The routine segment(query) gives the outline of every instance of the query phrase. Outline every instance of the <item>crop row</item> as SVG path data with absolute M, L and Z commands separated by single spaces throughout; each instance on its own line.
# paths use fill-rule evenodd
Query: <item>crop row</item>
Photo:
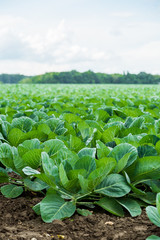
M 124 216 L 124 209 L 128 210 L 133 217 L 141 214 L 141 207 L 156 204 L 156 196 L 160 191 L 160 100 L 158 89 L 150 88 L 141 88 L 137 89 L 124 87 L 118 88 L 109 87 L 100 89 L 74 86 L 70 89 L 61 87 L 38 86 L 35 90 L 28 86 L 13 86 L 12 90 L 9 85 L 1 90 L 0 107 L 0 183 L 2 183 L 1 192 L 4 196 L 12 198 L 18 197 L 26 190 L 40 192 L 44 197 L 42 201 L 33 207 L 34 211 L 41 216 L 44 222 L 51 222 L 55 219 L 61 219 L 72 216 L 76 210 L 81 215 L 91 215 L 93 208 L 97 205 L 118 216 Z

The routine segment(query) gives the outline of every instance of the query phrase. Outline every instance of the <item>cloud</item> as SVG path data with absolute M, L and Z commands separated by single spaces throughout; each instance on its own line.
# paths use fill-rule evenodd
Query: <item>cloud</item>
M 68 29 L 66 25 L 63 19 L 57 26 L 56 28 L 48 29 L 44 33 L 27 34 L 27 35 L 22 32 L 13 31 L 12 29 L 8 27 L 3 29 L 0 33 L 0 60 L 9 60 L 13 59 L 14 60 L 20 59 L 24 61 L 33 61 L 42 63 L 53 63 L 53 62 L 58 64 L 68 62 L 73 62 L 90 61 L 103 58 L 105 57 L 103 53 L 96 50 L 92 52 L 87 48 L 78 44 L 74 38 L 74 33 L 68 26 Z
M 127 12 L 129 11 L 123 12 L 124 11 L 121 11 L 117 12 L 112 12 L 110 15 L 110 16 L 115 17 L 122 18 L 126 18 L 133 17 L 135 14 L 132 12 Z

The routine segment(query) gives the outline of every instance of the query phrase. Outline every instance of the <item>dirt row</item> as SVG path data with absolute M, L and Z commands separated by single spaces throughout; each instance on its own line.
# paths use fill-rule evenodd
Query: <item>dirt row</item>
M 144 240 L 150 235 L 154 234 L 160 236 L 160 228 L 156 227 L 151 223 L 146 215 L 145 210 L 143 210 L 142 215 L 134 218 L 127 216 L 124 218 L 117 217 L 109 214 L 100 209 L 95 209 L 93 215 L 86 217 L 81 216 L 76 214 L 69 219 L 66 219 L 62 221 L 56 220 L 51 223 L 45 223 L 41 220 L 40 216 L 38 216 L 33 212 L 32 207 L 33 206 L 40 201 L 40 198 L 36 196 L 20 197 L 16 199 L 7 199 L 0 195 L 0 240 L 41 240 L 39 239 L 48 240 L 64 239 L 69 240 L 95 240 L 126 240 L 124 239 L 133 240 L 131 239 L 140 240 Z

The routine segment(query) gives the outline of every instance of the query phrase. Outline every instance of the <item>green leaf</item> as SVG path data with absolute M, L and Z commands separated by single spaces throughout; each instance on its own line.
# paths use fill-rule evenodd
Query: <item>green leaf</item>
M 40 174 L 40 172 L 36 170 L 31 168 L 32 167 L 26 167 L 22 169 L 25 174 L 29 176 L 31 175 L 32 176 L 36 174 Z
M 117 216 L 123 217 L 124 215 L 123 208 L 121 206 L 114 198 L 104 197 L 105 198 L 101 198 L 100 201 L 94 203 L 96 204 L 103 208 L 107 211 Z
M 11 129 L 11 130 L 8 135 L 8 140 L 12 146 L 16 146 L 16 148 L 19 144 L 20 143 L 22 142 L 25 134 L 19 129 L 18 128 L 15 128 Z
M 112 197 L 121 197 L 129 193 L 131 189 L 129 185 L 127 183 L 125 179 L 122 175 L 118 174 L 110 174 L 98 185 L 94 191 L 94 192 L 98 193 Z
M 98 159 L 100 159 L 104 157 L 107 157 L 110 152 L 109 148 L 103 143 L 99 140 L 96 141 L 96 146 Z
M 48 188 L 48 185 L 39 179 L 37 178 L 32 181 L 30 178 L 25 178 L 24 181 L 24 185 L 28 188 L 33 191 L 40 191 L 46 188 L 47 186 Z
M 160 216 L 160 193 L 158 193 L 156 197 L 156 204 L 157 210 Z
M 117 163 L 115 159 L 110 157 L 104 157 L 98 160 L 96 160 L 96 164 L 97 168 L 103 167 L 103 168 L 107 169 L 107 172 L 109 168 L 111 170 L 107 173 L 109 173 L 113 170 Z
M 120 128 L 119 126 L 114 126 L 107 128 L 103 133 L 101 139 L 105 144 L 109 142 L 114 141 L 114 139 Z
M 69 180 L 66 173 L 62 163 L 61 163 L 59 167 L 59 175 L 61 182 L 64 187 L 69 183 Z
M 158 154 L 159 156 L 160 154 L 160 141 L 157 142 L 155 147 Z
M 89 174 L 96 169 L 96 164 L 95 159 L 89 156 L 86 156 L 82 157 L 78 160 L 77 160 L 75 164 L 74 169 L 84 169 L 88 172 L 86 173 Z
M 23 191 L 23 187 L 11 184 L 3 186 L 1 188 L 1 193 L 7 198 L 15 198 L 21 195 Z
M 72 202 L 66 201 L 57 194 L 55 193 L 51 193 L 53 194 L 47 194 L 47 196 L 41 201 L 40 205 L 40 209 L 42 220 L 45 222 L 50 223 L 54 220 L 57 219 L 61 219 L 72 216 L 74 213 L 76 209 L 76 207 L 74 203 Z
M 40 166 L 41 156 L 42 149 L 34 149 L 30 150 L 23 155 L 22 157 L 23 159 L 26 163 L 26 164 L 32 168 L 36 168 L 35 169 L 39 167 Z
M 96 148 L 85 148 L 81 149 L 78 153 L 78 155 L 81 159 L 81 157 L 90 156 L 91 158 L 95 158 L 96 150 Z
M 10 146 L 9 144 L 5 143 L 4 143 L 0 145 L 0 160 L 4 166 L 5 166 L 12 169 L 13 170 L 15 170 L 15 167 L 13 159 L 14 154 L 17 154 L 17 152 L 15 148 Z
M 151 143 L 154 145 L 156 145 L 156 144 L 160 139 L 160 138 L 159 138 L 155 135 L 147 134 L 149 135 L 144 136 L 140 141 L 139 143 L 142 145 L 144 144 Z
M 40 202 L 37 204 L 32 208 L 37 215 L 41 215 L 40 210 Z
M 45 152 L 47 152 L 50 157 L 52 157 L 52 155 L 56 155 L 61 149 L 66 148 L 65 144 L 60 140 L 58 139 L 52 139 L 45 141 L 41 146 Z
M 93 171 L 92 171 L 88 177 L 88 181 L 89 181 L 88 185 L 90 190 L 92 190 L 105 179 L 108 174 L 112 171 L 115 165 L 115 160 L 110 158 L 103 158 L 103 163 L 105 159 L 105 161 L 104 165 L 101 165 L 103 166 L 97 168 Z
M 157 152 L 155 148 L 151 146 L 147 145 L 142 145 L 144 146 L 140 146 L 136 149 L 138 150 L 138 154 L 139 158 L 141 158 L 147 156 L 156 156 L 157 154 Z
M 130 166 L 137 158 L 138 155 L 137 150 L 135 147 L 127 143 L 123 143 L 121 144 L 120 144 L 113 148 L 113 149 L 108 156 L 111 157 L 115 158 L 117 162 L 126 154 L 129 153 L 131 153 L 128 160 L 126 167 Z
M 22 156 L 27 152 L 29 151 L 27 150 L 40 149 L 40 142 L 36 137 L 35 139 L 27 140 L 26 139 L 23 143 L 19 144 L 18 149 L 18 153 L 19 151 L 20 156 Z
M 74 122 L 78 122 L 81 121 L 81 118 L 78 116 L 74 114 L 70 113 L 67 113 L 63 114 L 63 119 L 65 120 L 70 124 Z
M 110 116 L 107 112 L 102 109 L 97 109 L 95 113 L 96 119 L 97 121 L 101 121 L 105 122 L 109 117 L 110 119 Z
M 77 179 L 79 174 L 85 177 L 87 176 L 87 171 L 84 169 L 76 169 L 74 170 L 70 170 L 67 174 L 67 175 L 70 180 Z
M 135 217 L 141 215 L 141 211 L 142 212 L 140 207 L 138 203 L 134 200 L 129 198 L 119 198 L 115 200 L 121 205 L 128 210 L 132 217 Z
M 126 153 L 118 162 L 116 167 L 114 171 L 116 173 L 118 173 L 122 171 L 126 166 L 130 157 L 131 153 Z
M 77 213 L 83 216 L 87 216 L 92 215 L 92 212 L 86 209 L 83 209 L 77 208 L 76 211 L 77 209 Z
M 71 135 L 70 134 L 69 148 L 73 151 L 77 152 L 81 150 L 79 149 L 82 149 L 85 145 L 81 140 L 81 139 L 75 136 Z
M 131 167 L 127 169 L 127 172 L 130 177 L 132 181 L 136 181 L 148 179 L 160 179 L 160 156 L 148 156 L 150 157 L 146 157 L 138 159 L 137 160 Z
M 146 212 L 148 217 L 152 223 L 159 227 L 160 227 L 160 216 L 156 207 L 150 206 L 149 205 L 146 209 Z
M 41 155 L 42 161 L 42 165 L 44 172 L 46 175 L 50 175 L 54 177 L 57 182 L 59 182 L 59 173 L 58 168 L 54 163 L 53 159 L 49 158 L 48 154 L 46 152 L 42 152 Z
M 0 183 L 5 183 L 9 182 L 9 177 L 6 170 L 0 167 Z
M 31 131 L 32 127 L 34 123 L 34 121 L 30 118 L 22 116 L 23 117 L 15 118 L 14 118 L 11 124 L 12 129 L 13 128 L 17 128 L 24 132 L 28 132 Z
M 152 235 L 148 237 L 147 236 L 146 240 L 160 240 L 160 237 L 159 237 L 155 235 Z
M 89 181 L 88 180 L 84 178 L 85 177 L 79 174 L 78 177 L 78 178 L 80 185 L 81 188 L 83 193 L 87 193 L 88 191 L 88 185 Z

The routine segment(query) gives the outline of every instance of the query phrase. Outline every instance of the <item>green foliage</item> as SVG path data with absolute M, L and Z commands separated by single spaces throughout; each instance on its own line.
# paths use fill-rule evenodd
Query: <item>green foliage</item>
M 156 204 L 156 194 L 160 192 L 160 135 L 159 116 L 160 100 L 158 87 L 142 87 L 138 89 L 133 87 L 118 87 L 91 86 L 88 92 L 88 86 L 72 86 L 69 90 L 67 85 L 46 86 L 38 85 L 34 89 L 27 85 L 5 85 L 6 87 L 0 90 L 0 173 L 1 193 L 8 198 L 14 198 L 19 196 L 25 191 L 31 191 L 40 192 L 44 199 L 33 208 L 42 218 L 46 222 L 51 222 L 55 219 L 62 219 L 72 216 L 76 210 L 79 214 L 86 216 L 91 214 L 90 208 L 94 208 L 97 205 L 109 212 L 118 216 L 124 216 L 126 210 L 134 217 L 141 214 L 141 206 L 152 205 Z M 157 196 L 157 210 L 159 215 L 159 200 Z M 119 76 L 114 76 L 117 80 Z M 89 74 L 93 77 L 91 71 Z
M 160 193 L 158 193 L 156 197 L 156 207 L 152 206 L 148 206 L 146 209 L 146 214 L 147 212 L 148 217 L 152 223 L 159 227 L 160 227 Z M 156 239 L 160 239 L 160 237 L 158 237 L 154 235 L 153 235 L 149 237 L 148 236 L 147 240 Z

